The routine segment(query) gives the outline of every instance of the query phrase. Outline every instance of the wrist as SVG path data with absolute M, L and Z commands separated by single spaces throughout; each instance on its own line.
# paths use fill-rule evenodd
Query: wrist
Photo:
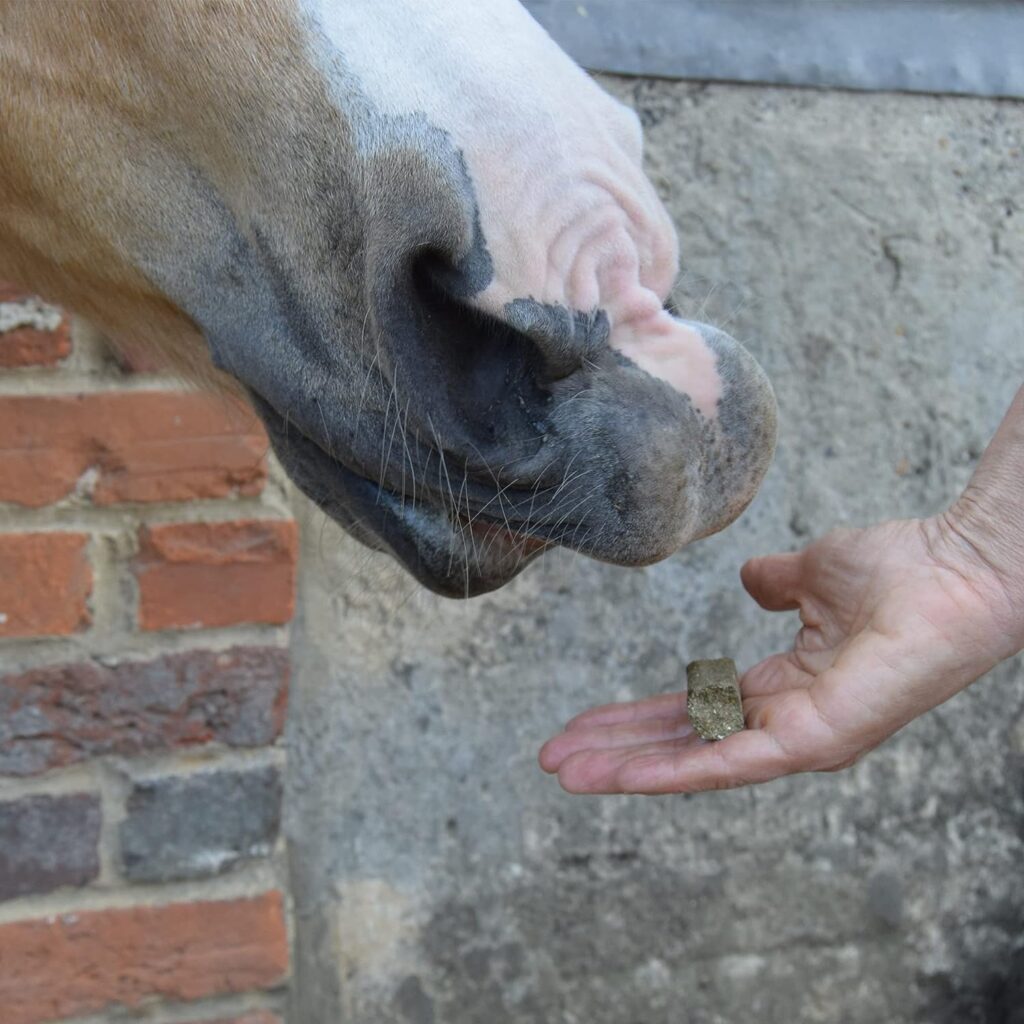
M 1021 508 L 1005 510 L 984 491 L 971 484 L 948 510 L 925 522 L 925 531 L 931 552 L 939 562 L 959 575 L 979 596 L 990 613 L 993 625 L 1005 642 L 1001 646 L 1002 659 L 1024 650 L 1024 523 L 1020 519 Z

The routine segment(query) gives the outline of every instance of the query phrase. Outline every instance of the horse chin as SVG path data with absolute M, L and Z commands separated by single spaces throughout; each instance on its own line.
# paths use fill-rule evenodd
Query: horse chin
M 451 598 L 468 598 L 501 588 L 553 544 L 544 539 L 512 531 L 496 522 L 467 519 L 444 508 L 418 503 L 378 488 L 380 516 L 372 528 L 379 543 L 369 543 L 392 554 L 416 580 L 431 591 Z
M 372 549 L 390 554 L 424 587 L 445 597 L 466 599 L 503 587 L 555 541 L 507 528 L 505 524 L 477 516 L 470 519 L 439 504 L 429 504 L 389 490 L 353 470 L 289 424 L 268 402 L 251 392 L 253 404 L 262 419 L 276 453 L 286 472 L 308 497 L 358 541 Z
M 447 509 L 398 495 L 365 478 L 358 478 L 339 462 L 332 473 L 307 493 L 355 538 L 374 550 L 385 552 L 395 558 L 416 581 L 438 595 L 453 598 L 470 598 L 503 587 L 553 543 L 541 538 L 515 532 L 495 522 L 468 519 Z M 344 486 L 344 502 L 326 497 L 340 481 Z

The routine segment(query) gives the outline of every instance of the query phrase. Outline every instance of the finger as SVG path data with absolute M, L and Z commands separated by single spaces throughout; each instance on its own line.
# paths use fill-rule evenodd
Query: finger
M 693 793 L 706 790 L 735 788 L 744 785 L 767 782 L 784 775 L 811 769 L 810 763 L 787 753 L 777 742 L 769 730 L 744 730 L 718 742 L 700 744 L 669 751 L 648 753 L 625 760 L 610 781 L 612 787 L 602 791 L 641 794 Z
M 573 730 L 578 728 L 611 725 L 667 717 L 678 716 L 685 712 L 686 694 L 683 692 L 656 696 L 635 701 L 602 705 L 585 711 L 571 719 L 565 726 L 565 730 Z
M 636 748 L 647 744 L 685 737 L 694 731 L 685 714 L 670 717 L 642 720 L 638 722 L 588 728 L 579 728 L 564 732 L 548 741 L 541 750 L 539 758 L 542 769 L 550 773 L 557 772 L 562 763 L 569 757 L 581 751 L 613 750 L 628 747 Z
M 747 561 L 741 569 L 741 582 L 752 598 L 763 608 L 770 611 L 783 611 L 798 609 L 803 573 L 803 552 L 758 557 Z
M 694 732 L 683 737 L 634 747 L 625 747 L 607 750 L 582 750 L 568 757 L 559 767 L 558 778 L 562 787 L 570 793 L 583 794 L 606 794 L 622 792 L 615 781 L 622 767 L 632 759 L 645 755 L 666 756 L 703 742 Z

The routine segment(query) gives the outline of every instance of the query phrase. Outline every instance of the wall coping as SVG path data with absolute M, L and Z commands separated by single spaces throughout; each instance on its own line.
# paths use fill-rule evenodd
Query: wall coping
M 1024 62 L 1020 58 L 1020 41 L 1024 36 L 1024 3 L 995 0 L 524 0 L 524 5 L 574 59 L 590 70 L 674 78 L 839 88 L 1024 98 Z

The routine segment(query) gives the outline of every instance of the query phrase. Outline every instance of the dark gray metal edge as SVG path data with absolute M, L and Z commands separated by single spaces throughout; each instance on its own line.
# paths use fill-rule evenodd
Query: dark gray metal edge
M 676 78 L 810 86 L 1024 98 L 1024 2 L 992 0 L 523 0 L 525 6 L 571 56 L 590 70 Z

